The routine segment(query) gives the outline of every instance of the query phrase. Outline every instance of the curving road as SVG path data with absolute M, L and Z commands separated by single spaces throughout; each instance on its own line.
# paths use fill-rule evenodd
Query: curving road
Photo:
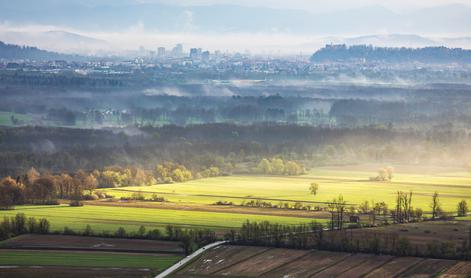
M 193 253 L 186 257 L 181 260 L 155 277 L 156 278 L 162 278 L 166 277 L 184 265 L 204 252 L 210 249 L 226 243 L 228 243 L 228 241 L 219 241 L 207 245 L 199 249 Z

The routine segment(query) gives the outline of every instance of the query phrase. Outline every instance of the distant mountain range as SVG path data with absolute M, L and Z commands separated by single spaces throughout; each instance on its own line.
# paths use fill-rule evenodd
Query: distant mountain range
M 44 0 L 39 1 L 21 0 L 0 0 L 0 21 L 12 23 L 67 26 L 83 30 L 120 31 L 131 26 L 141 25 L 147 30 L 165 32 L 284 32 L 320 35 L 375 34 L 379 32 L 396 33 L 435 34 L 469 34 L 471 26 L 471 8 L 465 5 L 453 4 L 418 10 L 411 12 L 397 13 L 380 6 L 370 6 L 347 10 L 324 13 L 314 13 L 302 10 L 277 9 L 265 7 L 249 7 L 237 5 L 220 5 L 190 6 L 168 5 L 147 1 L 72 1 Z
M 39 49 L 35 47 L 23 46 L 14 45 L 10 44 L 6 44 L 0 41 L 0 59 L 23 59 L 43 61 L 60 60 L 67 60 L 72 61 L 84 60 L 84 57 L 79 56 L 75 55 L 69 55 L 52 52 Z
M 312 54 L 311 62 L 341 62 L 350 61 L 383 62 L 397 63 L 404 62 L 440 63 L 471 63 L 471 50 L 466 50 L 458 48 L 435 47 L 417 48 L 393 48 L 377 47 L 362 45 L 351 46 L 341 45 L 328 45 Z
M 93 54 L 92 49 L 105 49 L 109 46 L 106 41 L 66 31 L 57 30 L 38 32 L 25 30 L 27 31 L 0 31 L 0 40 L 10 43 L 20 45 L 36 45 L 43 49 L 46 49 L 50 51 L 72 53 L 89 54 Z

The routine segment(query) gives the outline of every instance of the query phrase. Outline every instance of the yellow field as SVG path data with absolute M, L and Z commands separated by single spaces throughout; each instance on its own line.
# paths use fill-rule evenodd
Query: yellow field
M 116 197 L 128 196 L 136 192 L 142 192 L 147 199 L 154 193 L 172 202 L 211 204 L 217 201 L 231 201 L 238 204 L 251 198 L 267 199 L 274 204 L 290 201 L 313 201 L 324 202 L 329 201 L 341 194 L 348 203 L 358 204 L 366 200 L 378 202 L 384 201 L 393 207 L 396 191 L 414 191 L 413 206 L 428 212 L 432 194 L 436 191 L 439 193 L 442 206 L 446 211 L 455 211 L 457 203 L 464 198 L 471 204 L 471 173 L 458 169 L 398 166 L 391 182 L 371 182 L 368 178 L 376 175 L 376 166 L 367 166 L 363 167 L 331 167 L 317 168 L 302 176 L 289 177 L 271 176 L 230 176 L 195 180 L 184 183 L 164 184 L 142 187 L 128 187 L 105 190 Z M 310 195 L 308 189 L 312 182 L 319 183 L 319 190 L 317 196 Z

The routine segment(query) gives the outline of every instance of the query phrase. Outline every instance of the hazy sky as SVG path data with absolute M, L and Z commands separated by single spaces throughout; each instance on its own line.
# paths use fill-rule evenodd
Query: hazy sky
M 344 39 L 353 37 L 377 35 L 370 40 L 353 42 L 380 45 L 417 47 L 425 45 L 443 45 L 455 47 L 471 47 L 471 9 L 460 7 L 437 8 L 432 11 L 413 13 L 415 11 L 430 7 L 459 4 L 471 7 L 471 0 L 14 0 L 0 0 L 0 40 L 11 43 L 32 45 L 51 50 L 71 52 L 92 52 L 96 50 L 115 51 L 135 49 L 142 45 L 149 49 L 154 49 L 158 46 L 171 47 L 177 43 L 184 43 L 185 47 L 201 47 L 211 50 L 243 51 L 247 50 L 260 53 L 309 53 L 327 43 L 350 43 Z M 264 9 L 234 9 L 225 14 L 226 10 L 211 8 L 204 9 L 180 7 L 168 10 L 180 10 L 177 15 L 165 10 L 164 14 L 155 15 L 164 8 L 156 4 L 154 9 L 137 5 L 140 9 L 136 9 L 134 4 L 149 3 L 184 6 L 215 5 L 225 4 L 279 9 L 284 11 L 272 11 Z M 70 3 L 85 7 L 85 11 L 67 8 Z M 424 37 L 392 37 L 387 37 L 394 34 L 417 35 Z M 91 17 L 89 10 L 100 10 Z M 393 13 L 377 7 L 383 7 L 394 12 Z M 256 10 L 255 14 L 245 10 Z M 289 12 L 294 9 L 303 11 Z M 122 9 L 121 5 L 129 5 Z
M 298 9 L 303 9 L 312 12 L 323 12 L 335 10 L 352 9 L 363 6 L 380 5 L 399 12 L 406 12 L 413 9 L 451 4 L 471 4 L 471 0 L 388 0 L 135 0 L 135 2 L 150 3 L 160 3 L 186 5 L 192 5 L 225 4 L 233 4 L 251 6 L 259 6 L 279 8 Z

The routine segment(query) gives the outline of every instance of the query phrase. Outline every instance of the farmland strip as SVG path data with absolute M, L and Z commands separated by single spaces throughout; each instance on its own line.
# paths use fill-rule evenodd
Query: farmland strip
M 201 197 L 224 198 L 236 199 L 251 200 L 273 201 L 290 202 L 298 202 L 302 203 L 321 204 L 332 204 L 332 202 L 313 201 L 303 200 L 280 199 L 272 198 L 268 198 L 248 196 L 234 196 L 220 195 L 198 194 L 188 194 L 174 193 L 154 191 L 148 192 L 144 192 L 140 190 L 120 189 L 113 189 L 113 191 L 123 192 L 142 193 L 149 193 L 158 194 L 171 195 L 185 197 Z M 345 205 L 357 205 L 352 203 L 348 203 Z

